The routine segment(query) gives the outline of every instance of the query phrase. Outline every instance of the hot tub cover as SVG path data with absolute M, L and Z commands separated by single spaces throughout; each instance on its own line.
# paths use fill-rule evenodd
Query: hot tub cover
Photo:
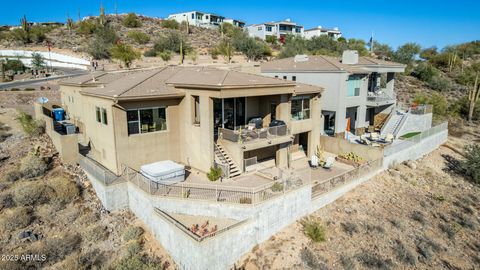
M 140 168 L 141 173 L 147 177 L 153 180 L 159 181 L 177 177 L 185 175 L 185 170 L 184 165 L 179 164 L 174 162 L 170 160 L 163 161 L 157 162 L 151 164 L 143 165 Z

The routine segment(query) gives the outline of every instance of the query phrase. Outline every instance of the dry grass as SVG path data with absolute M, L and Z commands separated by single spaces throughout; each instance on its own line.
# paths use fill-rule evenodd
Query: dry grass
M 8 230 L 10 231 L 25 228 L 33 221 L 33 217 L 30 209 L 26 207 L 17 207 L 12 209 L 8 209 L 3 212 L 0 221 L 0 227 L 4 230 Z

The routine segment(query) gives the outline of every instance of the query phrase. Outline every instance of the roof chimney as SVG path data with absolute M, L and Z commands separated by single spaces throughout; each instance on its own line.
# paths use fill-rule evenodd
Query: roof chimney
M 309 60 L 308 55 L 297 55 L 294 57 L 294 61 L 295 63 L 300 62 L 305 62 Z
M 358 64 L 359 57 L 358 52 L 359 51 L 353 50 L 344 50 L 342 56 L 342 63 L 344 64 L 353 65 Z

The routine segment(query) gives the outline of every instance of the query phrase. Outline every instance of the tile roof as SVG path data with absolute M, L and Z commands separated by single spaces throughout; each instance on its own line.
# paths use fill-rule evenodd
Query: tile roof
M 370 66 L 372 65 L 394 67 L 404 67 L 403 64 L 366 57 L 359 57 L 359 63 L 354 65 L 349 65 L 341 63 L 341 58 L 321 55 L 315 55 L 311 56 L 308 56 L 308 60 L 304 61 L 295 61 L 295 57 L 285 58 L 263 63 L 261 65 L 261 72 L 290 71 L 300 71 L 304 72 L 307 71 L 344 72 L 363 74 L 370 73 L 361 67 L 365 66 Z
M 92 85 L 92 77 L 77 80 L 78 85 L 86 84 L 85 88 L 81 90 L 82 94 L 122 99 L 142 98 L 168 96 L 183 96 L 184 94 L 180 88 L 217 90 L 226 89 L 238 89 L 268 87 L 294 87 L 294 92 L 303 93 L 322 92 L 321 87 L 292 82 L 264 76 L 223 69 L 208 67 L 178 67 L 170 66 L 162 68 L 147 69 L 124 72 L 116 72 L 114 76 L 108 73 L 99 75 L 96 79 L 97 83 Z M 70 79 L 67 84 L 73 84 Z

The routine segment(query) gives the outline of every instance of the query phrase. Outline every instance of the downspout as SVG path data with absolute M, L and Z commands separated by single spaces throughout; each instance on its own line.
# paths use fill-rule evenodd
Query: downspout
M 120 164 L 119 163 L 117 147 L 116 137 L 117 135 L 115 127 L 116 126 L 116 122 L 114 118 L 114 109 L 118 103 L 118 95 L 114 95 L 113 98 L 113 103 L 114 103 L 112 107 L 112 121 L 114 137 L 114 142 L 115 156 L 117 167 L 117 171 L 120 167 L 120 171 L 121 169 L 121 164 Z M 123 172 L 119 172 L 121 173 Z

